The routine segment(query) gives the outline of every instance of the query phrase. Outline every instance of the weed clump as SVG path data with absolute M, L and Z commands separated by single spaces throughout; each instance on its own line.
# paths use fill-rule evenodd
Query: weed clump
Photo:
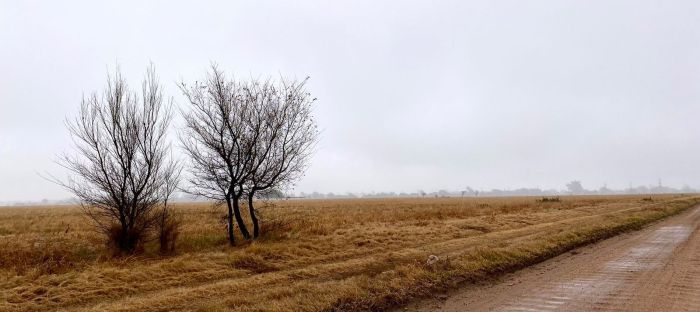
M 158 235 L 160 250 L 160 254 L 172 254 L 175 250 L 175 243 L 180 233 L 181 220 L 173 217 L 168 217 L 160 226 L 159 237 Z

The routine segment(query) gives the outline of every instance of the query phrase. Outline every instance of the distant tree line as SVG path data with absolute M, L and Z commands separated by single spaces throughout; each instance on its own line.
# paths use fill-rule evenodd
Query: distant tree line
M 587 189 L 583 187 L 580 181 L 573 181 L 566 184 L 564 189 L 551 189 L 529 188 L 477 190 L 470 187 L 458 191 L 450 190 L 425 191 L 419 190 L 412 192 L 380 192 L 358 193 L 349 192 L 341 193 L 325 193 L 315 192 L 307 193 L 303 192 L 294 194 L 285 194 L 284 198 L 312 198 L 317 199 L 348 198 L 417 198 L 464 197 L 488 197 L 511 196 L 546 196 L 569 195 L 613 195 L 636 194 L 656 194 L 689 193 L 698 193 L 700 190 L 694 189 L 686 185 L 680 188 L 675 188 L 661 185 L 643 186 L 636 186 L 623 189 L 611 189 L 606 186 L 601 187 L 597 189 Z

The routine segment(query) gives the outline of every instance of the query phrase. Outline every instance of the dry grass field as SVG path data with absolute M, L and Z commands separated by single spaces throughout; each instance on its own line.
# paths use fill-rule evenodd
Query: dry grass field
M 111 258 L 100 235 L 94 232 L 80 210 L 74 207 L 0 208 L 0 311 L 60 310 L 65 311 L 163 311 L 179 310 L 198 311 L 286 311 L 379 310 L 462 283 L 486 278 L 546 259 L 575 247 L 642 226 L 700 203 L 700 197 L 675 195 L 653 196 L 604 196 L 562 197 L 560 202 L 542 202 L 532 197 L 508 198 L 382 199 L 332 200 L 291 200 L 270 202 L 260 211 L 265 222 L 263 237 L 255 242 L 228 247 L 220 217 L 225 213 L 206 204 L 180 204 L 177 209 L 183 221 L 176 254 L 159 256 L 156 243 L 147 244 L 142 254 L 126 258 Z M 431 253 L 441 258 L 436 264 L 428 266 L 426 260 Z

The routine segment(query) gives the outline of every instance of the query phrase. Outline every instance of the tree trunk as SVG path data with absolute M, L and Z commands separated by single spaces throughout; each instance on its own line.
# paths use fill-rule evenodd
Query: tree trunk
M 247 227 L 244 222 L 241 215 L 240 208 L 240 202 L 239 204 L 240 197 L 235 197 L 232 199 L 233 203 L 234 214 L 241 233 L 245 239 L 250 239 L 250 234 L 247 229 Z
M 255 213 L 255 210 L 253 204 L 254 194 L 252 191 L 248 196 L 248 202 L 249 212 L 252 220 L 253 226 L 253 236 L 254 238 L 258 238 L 259 234 L 259 224 L 258 219 Z
M 131 242 L 131 232 L 126 217 L 122 214 L 120 217 L 120 221 L 119 228 L 115 234 L 118 236 L 113 238 L 115 244 L 117 248 L 120 252 L 125 252 L 130 253 L 134 251 L 134 247 Z
M 227 196 L 226 199 L 227 206 L 228 210 L 227 221 L 227 225 L 228 239 L 231 246 L 235 246 L 234 234 L 233 227 L 233 209 L 231 201 L 231 198 Z
M 121 251 L 130 252 L 132 251 L 129 242 L 129 231 L 126 225 L 122 225 L 121 232 L 119 239 L 118 247 Z

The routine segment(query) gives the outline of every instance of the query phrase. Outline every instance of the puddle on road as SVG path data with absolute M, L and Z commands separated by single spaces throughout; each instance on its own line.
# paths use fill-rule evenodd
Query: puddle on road
M 577 306 L 592 305 L 600 309 L 605 309 L 613 298 L 619 302 L 625 302 L 628 298 L 621 291 L 626 283 L 634 279 L 636 274 L 641 271 L 654 269 L 662 266 L 667 262 L 678 245 L 688 239 L 692 231 L 689 226 L 667 226 L 656 230 L 649 239 L 638 245 L 633 247 L 620 258 L 609 262 L 601 270 L 585 272 L 575 279 L 563 282 L 544 283 L 535 288 L 536 293 L 518 297 L 496 309 L 498 311 L 547 311 L 572 310 Z
M 690 227 L 678 226 L 669 226 L 657 230 L 651 238 L 640 246 L 635 247 L 630 250 L 627 255 L 620 259 L 608 263 L 605 270 L 612 273 L 628 271 L 634 272 L 656 268 L 664 264 L 671 254 L 680 243 L 688 239 L 691 232 Z

